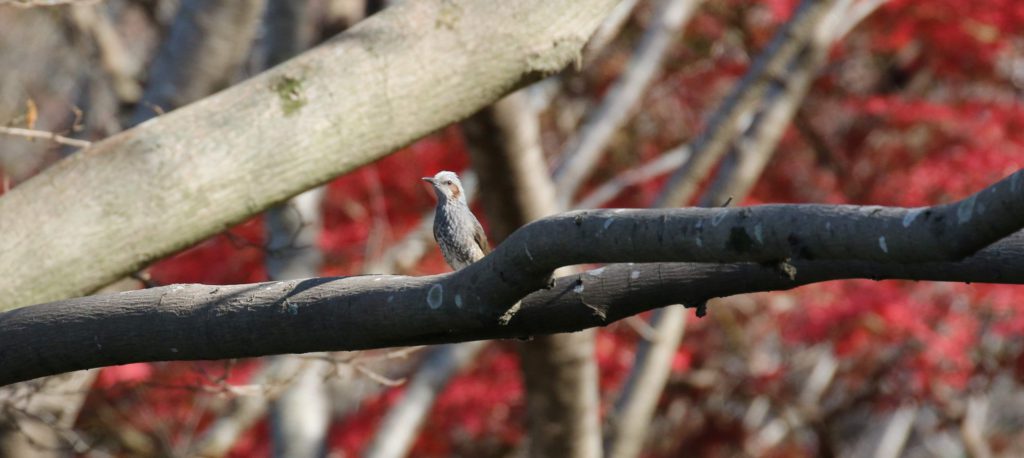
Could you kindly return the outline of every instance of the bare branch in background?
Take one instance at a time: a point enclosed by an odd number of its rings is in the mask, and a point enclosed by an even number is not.
[[[902,407],[895,412],[891,417],[875,452],[874,457],[879,458],[897,458],[902,456],[903,449],[912,431],[912,427],[917,414],[917,407],[911,405]],[[980,457],[985,455],[972,455],[976,457]]]
[[[682,145],[664,153],[652,160],[637,167],[621,172],[613,178],[600,185],[579,201],[576,208],[600,208],[618,196],[621,192],[630,187],[668,173],[682,166],[690,158],[690,150],[688,145]]]
[[[148,70],[149,79],[140,104],[135,108],[130,125],[136,125],[157,115],[150,106],[156,106],[165,110],[181,106],[204,97],[227,86],[248,55],[265,7],[265,0],[242,0],[227,2],[212,2],[201,0],[182,0],[168,37],[162,44],[157,56]]]
[[[366,450],[363,456],[378,458],[398,458],[406,456],[414,443],[416,435],[440,392],[445,388],[452,377],[473,362],[479,353],[487,345],[486,341],[471,342],[433,347],[422,365],[404,391],[402,399],[386,414]]]
[[[619,0],[619,3],[615,6],[595,32],[583,50],[583,61],[588,62],[601,52],[616,38],[636,7],[638,0]]]
[[[295,357],[280,357],[273,359],[263,366],[249,381],[250,386],[259,387],[259,392],[236,396],[229,410],[224,415],[220,415],[209,427],[205,428],[201,437],[191,445],[187,455],[192,456],[217,457],[226,455],[236,443],[239,437],[245,433],[254,424],[266,415],[269,401],[278,397],[302,374],[305,366],[314,362]]]
[[[605,457],[614,458],[638,456],[645,441],[649,423],[660,398],[672,367],[672,364],[656,364],[672,360],[684,334],[686,309],[681,305],[673,305],[657,311],[651,319],[651,325],[655,339],[637,347],[635,358],[635,366],[620,393],[612,412],[608,417],[609,425],[605,441]],[[640,424],[630,422],[646,421]]]
[[[0,126],[0,133],[15,136],[23,137],[29,139],[41,139],[51,141],[55,143],[80,148],[85,148],[90,146],[92,142],[63,136],[53,132],[43,131],[39,130],[13,127]]]
[[[142,89],[136,79],[143,67],[141,60],[132,55],[127,49],[111,20],[103,9],[102,5],[83,3],[74,3],[70,10],[70,16],[75,25],[93,38],[96,44],[104,70],[110,77],[112,81],[112,86],[121,101],[136,102],[142,94]]]
[[[268,401],[273,404],[271,420],[276,456],[316,458],[323,455],[330,418],[329,411],[330,402],[324,382],[324,375],[329,367],[325,361],[312,360],[300,365],[281,395],[275,399],[253,400],[264,404],[258,408],[266,409]],[[323,255],[318,245],[321,228],[321,204],[325,188],[318,187],[292,198],[287,203],[269,209],[264,219],[268,238],[268,249],[265,261],[269,278],[276,280],[302,278],[319,276]],[[272,377],[285,377],[291,369],[286,361],[301,358],[294,355],[277,356],[270,365],[277,367]],[[263,415],[252,415],[249,421],[259,420]]]
[[[0,6],[7,5],[21,8],[44,7],[48,7],[72,5],[91,5],[102,2],[104,0],[0,0]]]
[[[598,107],[589,115],[581,128],[577,137],[569,141],[569,146],[561,156],[563,162],[553,172],[560,208],[568,208],[577,190],[599,161],[613,135],[632,114],[644,91],[661,69],[662,62],[670,46],[700,2],[693,0],[663,0],[652,18],[652,23],[634,52],[622,75],[613,85]]]
[[[993,456],[985,432],[985,422],[989,405],[989,398],[983,394],[977,394],[969,397],[967,403],[966,412],[962,421],[960,430],[965,445],[971,456],[979,458],[988,458]]]
[[[97,371],[91,370],[74,372],[4,387],[0,392],[0,416],[4,417],[0,424],[0,456],[18,457],[23,456],[58,456],[69,451],[84,452],[89,446],[88,440],[74,432],[72,428]]]
[[[752,113],[772,82],[785,77],[788,64],[802,51],[807,40],[831,5],[832,1],[804,0],[797,8],[792,17],[775,35],[767,47],[757,58],[732,92],[709,119],[707,126],[691,145],[692,157],[684,166],[670,177],[656,203],[656,207],[672,207],[684,205],[693,193],[699,182],[727,151],[729,145],[743,127],[741,121]]]

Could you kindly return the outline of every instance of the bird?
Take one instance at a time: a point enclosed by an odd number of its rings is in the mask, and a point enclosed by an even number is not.
[[[434,237],[447,264],[454,270],[459,270],[481,259],[491,251],[488,240],[481,225],[468,206],[464,189],[457,175],[450,171],[440,171],[432,177],[423,177],[422,180],[431,184],[437,199],[433,228]]]

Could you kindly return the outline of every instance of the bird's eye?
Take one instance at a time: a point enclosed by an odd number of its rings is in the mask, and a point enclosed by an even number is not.
[[[445,184],[448,185],[452,185],[452,181],[448,180],[450,181],[446,181]]]

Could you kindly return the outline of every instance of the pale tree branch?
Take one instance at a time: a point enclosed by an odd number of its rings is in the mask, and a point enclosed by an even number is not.
[[[191,359],[216,359],[286,353],[361,349],[547,334],[600,326],[653,307],[675,303],[700,304],[709,298],[746,292],[788,288],[814,281],[843,278],[900,278],[984,282],[1019,283],[1024,275],[1019,234],[965,258],[1024,227],[1024,171],[1020,171],[974,195],[956,203],[912,209],[873,206],[771,205],[742,208],[699,208],[656,210],[601,210],[565,213],[534,222],[515,232],[490,255],[455,273],[426,277],[370,276],[314,279],[231,286],[180,285],[59,301],[0,314],[0,383],[6,384],[67,371],[128,362]],[[549,274],[559,266],[596,262],[695,262],[704,264],[655,264],[651,266],[613,266],[561,279],[552,289],[545,289]],[[523,308],[508,325],[498,325],[498,316],[524,296]]]
[[[482,108],[516,86],[571,63],[614,1],[564,3],[531,0],[517,2],[465,1],[454,11],[449,1],[428,0],[398,4],[374,15],[333,40],[220,93],[92,145],[87,151],[59,163],[0,197],[0,249],[7,261],[0,268],[0,309],[85,294],[301,192],[383,156],[416,139]],[[501,40],[488,39],[500,31]],[[42,257],[38,247],[49,247]]]
[[[617,4],[605,18],[582,50],[581,64],[585,66],[604,50],[618,35],[636,6],[637,0],[620,0]],[[547,110],[558,93],[564,89],[566,73],[552,76],[529,86],[528,94],[529,104],[533,110],[538,113]]]
[[[277,362],[271,363],[276,369],[271,377],[286,378],[290,381],[279,397],[267,399],[254,399],[255,404],[261,402],[264,412],[268,402],[272,403],[271,420],[276,456],[301,457],[317,457],[324,453],[329,422],[329,401],[323,375],[327,371],[328,363],[316,359],[299,366],[292,377],[286,376],[291,368],[287,362]],[[267,211],[264,220],[267,232],[267,250],[265,262],[269,278],[276,280],[305,278],[319,275],[323,256],[318,244],[322,223],[321,204],[325,190],[322,186],[305,192],[291,199],[285,204],[273,207]],[[249,424],[262,418],[262,414],[248,416]],[[291,355],[277,358],[283,360],[299,359]],[[237,431],[245,432],[246,428]]]
[[[966,411],[961,424],[960,431],[965,447],[970,451],[971,456],[979,458],[990,458],[993,454],[986,436],[985,429],[985,422],[989,408],[990,399],[987,395],[981,394],[975,394],[968,397]]]
[[[681,305],[672,305],[656,311],[651,318],[654,340],[639,345],[635,353],[635,365],[620,393],[609,417],[605,443],[605,456],[612,458],[638,456],[647,436],[649,423],[663,391],[672,367],[670,363],[676,352],[684,334],[686,309]],[[642,424],[633,423],[639,421],[647,421]]]
[[[900,408],[892,415],[879,442],[874,455],[877,458],[897,458],[901,456],[907,441],[912,431],[913,424],[916,417],[918,408],[913,405],[908,405]],[[973,455],[979,457],[985,455]]]

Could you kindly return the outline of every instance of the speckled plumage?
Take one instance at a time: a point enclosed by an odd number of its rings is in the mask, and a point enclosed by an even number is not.
[[[468,207],[462,186],[456,174],[448,171],[441,171],[433,177],[422,178],[431,183],[438,199],[433,226],[434,236],[446,261],[454,270],[458,270],[484,257],[490,250],[487,239],[479,222]]]

